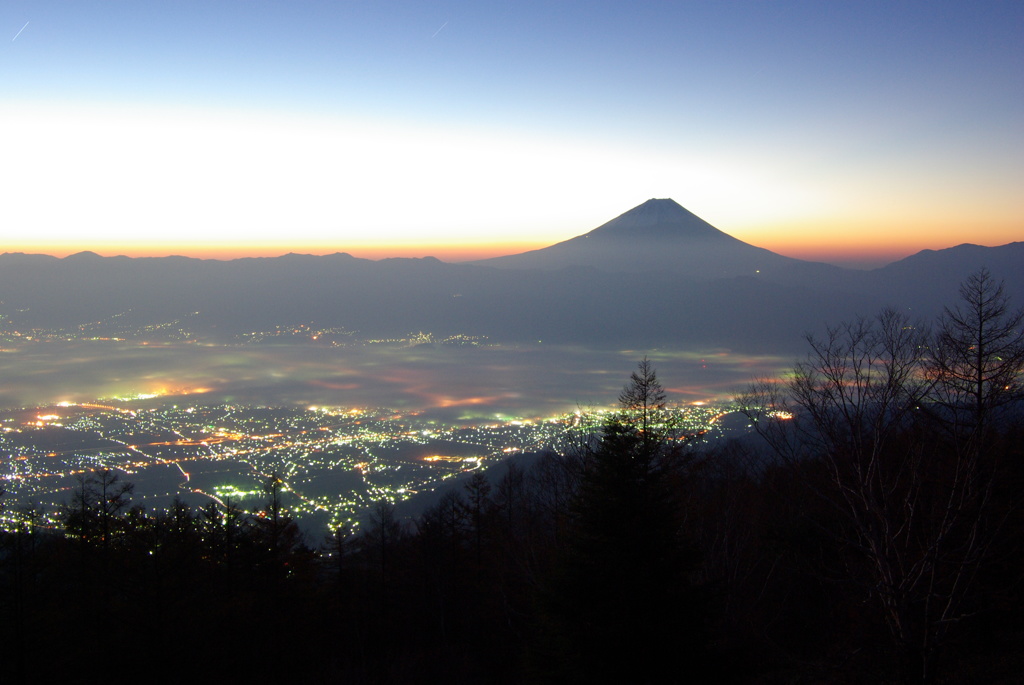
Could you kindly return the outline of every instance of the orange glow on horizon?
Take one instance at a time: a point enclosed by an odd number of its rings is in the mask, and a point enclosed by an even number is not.
[[[973,223],[957,219],[937,221],[919,217],[909,217],[905,219],[880,218],[874,219],[833,219],[809,220],[778,225],[759,226],[727,232],[744,241],[786,256],[806,260],[848,265],[885,265],[925,250],[941,250],[967,243],[992,247],[1008,244],[1008,237],[1022,232],[1021,227],[1007,220],[990,220]]]
[[[745,242],[789,257],[846,265],[882,266],[926,249],[941,250],[968,242],[986,246],[1005,245],[1010,237],[1023,233],[1024,228],[1008,218],[991,216],[972,221],[957,217],[935,220],[923,216],[854,218],[840,218],[821,216],[784,222],[718,228]],[[553,237],[547,241],[518,241],[465,243],[445,242],[349,242],[345,244],[261,242],[174,243],[170,242],[73,244],[53,242],[8,242],[2,247],[4,251],[51,255],[62,258],[82,251],[92,251],[103,256],[154,257],[181,256],[204,259],[227,260],[243,258],[270,258],[292,253],[314,255],[326,255],[344,252],[361,259],[413,258],[434,257],[446,262],[460,262],[516,254],[546,247],[566,239],[572,235]]]
[[[305,245],[265,245],[240,243],[220,245],[165,245],[161,244],[101,245],[8,244],[4,246],[3,252],[48,255],[60,258],[87,251],[106,257],[125,256],[134,258],[180,256],[202,259],[229,260],[244,258],[272,258],[291,253],[307,255],[323,255],[346,253],[358,258],[376,260],[391,258],[412,258],[433,257],[448,262],[468,261],[515,254],[544,247],[549,244],[537,243],[488,243],[467,245],[447,244],[366,244],[343,246]]]

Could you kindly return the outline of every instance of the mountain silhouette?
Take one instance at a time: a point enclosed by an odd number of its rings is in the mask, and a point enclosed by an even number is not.
[[[199,339],[236,341],[248,333],[311,322],[320,328],[342,328],[368,339],[400,337],[414,331],[482,336],[496,342],[577,344],[639,349],[659,347],[740,350],[753,353],[802,353],[805,334],[893,305],[927,321],[956,301],[958,284],[983,265],[1005,283],[1016,307],[1024,301],[1024,242],[997,247],[962,245],[938,251],[927,250],[880,269],[861,271],[793,259],[745,243],[716,229],[671,200],[655,198],[581,236],[540,250],[472,263],[450,264],[433,258],[368,260],[345,253],[217,260],[182,257],[146,258],[106,257],[84,252],[61,259],[44,255],[0,254],[0,335],[6,331],[87,330],[113,337],[123,327],[157,326],[177,319]]]
[[[696,280],[787,273],[804,265],[815,264],[791,258],[748,244],[721,231],[670,199],[651,199],[589,232],[548,247],[519,254],[476,261],[475,264],[507,269],[538,269],[551,270],[572,267],[591,267],[608,272],[669,272]],[[830,269],[828,265],[814,265]]]

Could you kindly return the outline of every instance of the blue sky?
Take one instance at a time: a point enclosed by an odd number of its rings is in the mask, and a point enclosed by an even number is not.
[[[1017,2],[87,2],[8,2],[0,10],[0,180],[7,196],[1,251],[224,255],[348,251],[359,256],[435,254],[444,258],[516,251],[576,236],[652,197],[671,197],[724,231],[791,256],[864,264],[962,243],[1000,244],[1024,237],[1024,4]]]

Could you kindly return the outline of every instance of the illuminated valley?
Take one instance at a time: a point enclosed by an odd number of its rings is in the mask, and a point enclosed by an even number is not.
[[[138,401],[118,401],[108,404],[71,404],[0,412],[0,474],[5,492],[3,502],[6,525],[16,525],[31,511],[43,525],[56,526],[60,509],[69,503],[81,477],[107,468],[133,487],[132,504],[153,511],[168,510],[176,497],[195,507],[215,502],[255,513],[267,503],[263,487],[272,476],[282,480],[286,509],[308,530],[329,530],[346,523],[357,527],[362,516],[377,501],[400,502],[418,493],[436,489],[447,480],[521,453],[563,449],[567,441],[601,420],[601,412],[536,419],[444,423],[422,412],[324,407],[280,408],[233,405],[147,405]],[[706,404],[676,409],[686,432],[706,439],[723,434],[717,421],[724,409]]]

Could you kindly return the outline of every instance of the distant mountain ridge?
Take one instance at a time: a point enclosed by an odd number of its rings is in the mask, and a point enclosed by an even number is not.
[[[322,256],[290,254],[279,257],[217,260],[182,257],[151,258],[105,257],[86,252],[63,258],[9,253],[0,255],[0,325],[3,331],[68,328],[116,317],[118,321],[143,326],[183,318],[199,337],[231,341],[248,332],[312,322],[322,327],[340,327],[368,337],[400,337],[414,331],[485,336],[496,342],[581,344],[635,349],[672,348],[727,349],[756,353],[800,354],[804,349],[803,334],[893,305],[928,320],[956,301],[958,283],[983,265],[1003,280],[1017,307],[1024,303],[1024,242],[989,248],[970,245],[920,253],[873,271],[857,271],[785,257],[729,237],[670,200],[651,200],[588,233],[540,250],[472,263],[446,263],[434,258],[367,260],[343,252]]]

